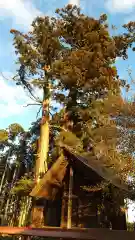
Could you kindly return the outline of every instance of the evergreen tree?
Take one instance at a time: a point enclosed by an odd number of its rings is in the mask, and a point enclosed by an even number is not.
[[[129,156],[126,151],[118,151],[120,137],[119,130],[117,126],[118,114],[121,113],[123,101],[120,90],[123,84],[127,87],[119,77],[115,65],[116,57],[120,56],[127,59],[127,53],[128,47],[132,47],[134,40],[133,33],[133,28],[129,25],[124,26],[129,32],[128,36],[124,34],[120,36],[111,37],[108,31],[108,27],[106,23],[107,16],[103,15],[97,20],[81,14],[80,9],[74,6],[69,5],[63,9],[55,11],[59,14],[59,18],[37,17],[32,24],[32,30],[28,34],[24,34],[12,28],[11,32],[14,36],[14,45],[18,59],[19,69],[15,78],[16,84],[22,85],[29,93],[31,98],[35,100],[35,104],[41,105],[42,109],[42,118],[40,122],[40,142],[37,156],[36,175],[37,183],[41,175],[47,171],[49,158],[55,159],[60,156],[64,158],[62,147],[66,147],[70,151],[78,154],[90,160],[92,158],[97,159],[100,166],[104,164],[112,171],[110,177],[108,173],[108,179],[110,182],[115,171],[124,181],[127,177],[128,171],[123,174],[125,166],[128,162]],[[50,111],[55,110],[51,105],[51,100],[58,101],[64,109],[54,114],[50,118]],[[39,99],[36,94],[39,88],[43,90],[43,98]],[[116,178],[115,183],[117,187],[119,184]],[[35,196],[36,189],[31,193]]]

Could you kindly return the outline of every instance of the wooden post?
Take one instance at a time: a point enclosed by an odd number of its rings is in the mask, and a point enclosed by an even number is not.
[[[72,197],[73,183],[73,171],[72,167],[70,167],[70,171],[69,182],[69,188],[68,203],[68,210],[67,223],[67,227],[69,230],[72,226]]]
[[[66,202],[65,195],[66,191],[65,184],[64,182],[63,192],[62,201],[61,214],[61,227],[64,227],[62,228],[66,227],[65,224],[65,214]]]
[[[79,223],[79,199],[77,197],[76,202],[76,227],[78,227]]]

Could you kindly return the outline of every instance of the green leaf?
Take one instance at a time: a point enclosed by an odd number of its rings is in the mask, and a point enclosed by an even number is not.
[[[1,143],[7,141],[8,139],[8,132],[6,130],[2,129],[0,131],[0,141]]]

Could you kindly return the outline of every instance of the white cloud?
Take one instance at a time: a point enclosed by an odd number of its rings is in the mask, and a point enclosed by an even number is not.
[[[24,113],[25,110],[28,109],[23,106],[29,103],[34,103],[27,95],[21,86],[11,85],[10,81],[6,80],[1,76],[0,77],[0,118],[6,118],[14,116],[20,114]],[[3,75],[7,77],[11,77],[11,73],[4,73]],[[38,94],[39,98],[41,94],[39,90]]]
[[[6,118],[11,116],[16,115],[22,112],[23,111],[23,107],[21,103],[20,105],[20,101],[25,102],[26,102],[26,97],[23,92],[23,91],[20,87],[9,85],[8,81],[6,81],[1,75],[0,77],[0,117],[2,118]]]
[[[105,4],[106,8],[111,12],[124,12],[133,11],[135,7],[135,0],[107,0]]]
[[[79,6],[80,4],[80,0],[70,0],[69,3],[75,5]]]
[[[12,17],[14,23],[18,25],[19,25],[24,28],[28,28],[31,24],[34,18],[42,14],[41,13],[32,3],[32,1],[28,0],[0,0],[0,15],[1,19]]]
[[[117,61],[121,60],[121,57],[116,57],[115,62],[119,62]]]

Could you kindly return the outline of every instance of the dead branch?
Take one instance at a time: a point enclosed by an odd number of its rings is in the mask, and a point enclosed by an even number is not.
[[[31,103],[24,106],[25,107],[31,106],[38,105],[36,106],[40,105],[41,106],[43,104],[39,103]]]

